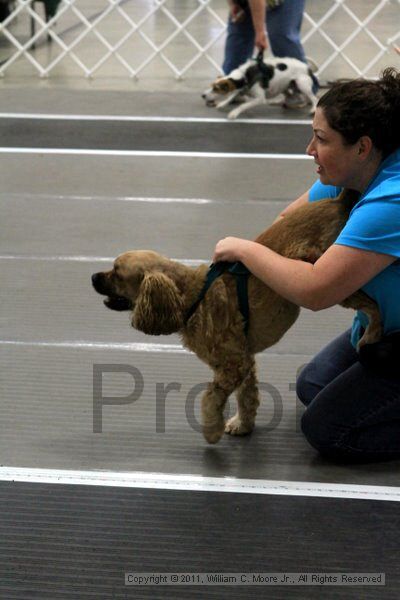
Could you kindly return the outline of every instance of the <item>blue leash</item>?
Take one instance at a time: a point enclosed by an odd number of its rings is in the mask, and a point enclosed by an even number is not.
[[[235,277],[239,308],[243,318],[245,335],[247,335],[249,326],[249,314],[248,291],[248,279],[250,272],[241,262],[229,263],[231,262],[222,261],[210,265],[203,287],[197,300],[191,307],[188,312],[185,319],[185,325],[193,315],[204,298],[208,290],[216,279],[226,272],[230,273]]]

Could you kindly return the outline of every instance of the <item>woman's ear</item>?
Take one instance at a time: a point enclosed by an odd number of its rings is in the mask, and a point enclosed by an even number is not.
[[[183,313],[184,305],[182,296],[173,280],[162,272],[153,272],[146,275],[142,282],[139,293],[132,316],[132,326],[137,329],[147,334],[153,335],[170,334],[178,331],[183,325]]]
[[[357,143],[358,143],[358,155],[364,159],[367,158],[370,154],[373,147],[373,143],[370,137],[366,135],[361,137],[360,137]]]

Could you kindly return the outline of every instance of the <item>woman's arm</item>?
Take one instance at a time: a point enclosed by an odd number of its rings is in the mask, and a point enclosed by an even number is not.
[[[229,237],[222,240],[216,245],[213,261],[240,261],[257,277],[277,293],[293,303],[315,311],[321,310],[339,303],[359,289],[386,267],[396,260],[394,256],[334,244],[313,264],[299,260],[290,259],[282,256],[262,245],[252,241]]]
[[[266,4],[265,0],[249,0],[249,4],[250,8],[253,25],[255,32],[255,46],[260,50],[264,50],[268,48],[268,42],[266,32]]]
[[[301,206],[308,203],[309,201],[309,190],[308,190],[304,193],[298,198],[291,203],[286,207],[284,209],[278,216],[275,220],[274,222],[278,221],[289,213]]]

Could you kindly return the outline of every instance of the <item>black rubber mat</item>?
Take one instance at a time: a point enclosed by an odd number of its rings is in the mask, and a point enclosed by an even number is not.
[[[46,120],[40,119],[0,119],[0,138],[2,147],[66,148],[90,149],[191,152],[246,153],[250,154],[267,153],[304,154],[306,146],[311,136],[311,126],[291,125],[290,128],[273,124],[252,124],[228,122],[224,123],[168,122],[134,122]]]
[[[235,598],[315,599],[326,598],[367,599],[398,598],[400,593],[400,569],[398,559],[398,504],[389,502],[241,494],[16,483],[2,482],[0,486],[0,596],[5,599],[69,599],[150,598],[154,599]],[[385,573],[385,586],[186,586],[125,586],[125,573],[140,572],[238,573],[248,573]]]

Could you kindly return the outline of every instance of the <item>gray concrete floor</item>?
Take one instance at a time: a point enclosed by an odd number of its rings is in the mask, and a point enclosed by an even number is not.
[[[2,153],[0,162],[2,227],[0,246],[0,266],[2,274],[1,350],[4,373],[2,388],[1,452],[3,465],[15,466],[86,469],[134,470],[261,478],[381,484],[397,483],[396,470],[390,465],[341,467],[325,464],[305,442],[297,425],[302,410],[296,403],[293,385],[298,370],[320,347],[351,324],[352,313],[337,307],[316,315],[304,310],[296,324],[280,343],[258,357],[260,381],[274,385],[281,407],[266,393],[253,436],[242,439],[224,438],[216,448],[209,448],[188,417],[185,405],[190,389],[208,379],[210,373],[193,355],[181,353],[178,337],[149,338],[129,328],[126,316],[107,311],[91,288],[89,277],[125,249],[148,247],[180,260],[209,261],[217,239],[229,234],[252,238],[273,220],[278,212],[311,184],[315,177],[313,161],[251,158],[120,157],[43,154],[40,150],[32,154]],[[145,381],[143,396],[132,406],[105,408],[103,434],[92,433],[93,364],[108,363],[134,364],[142,373]],[[8,91],[3,103],[3,112],[35,110],[79,113],[129,114],[130,94],[109,92],[100,98],[92,92],[69,91],[62,105],[59,90],[44,94],[36,89],[29,101]],[[164,429],[159,431],[156,424],[157,405],[156,383],[166,383],[179,382],[182,390],[167,397]],[[144,93],[135,97],[135,115],[145,115],[157,108],[155,98]],[[184,115],[216,115],[203,107],[199,98],[181,99]],[[175,99],[166,95],[157,113],[162,116],[177,114]],[[137,343],[173,344],[169,352],[143,352]],[[110,384],[122,395],[129,392],[131,381],[114,377]],[[252,132],[259,139],[268,134],[268,125],[249,127],[243,123],[243,131]],[[281,109],[271,108],[271,116],[289,117]],[[282,126],[282,137],[291,138],[291,126]],[[200,135],[207,136],[209,124],[203,123]]]

